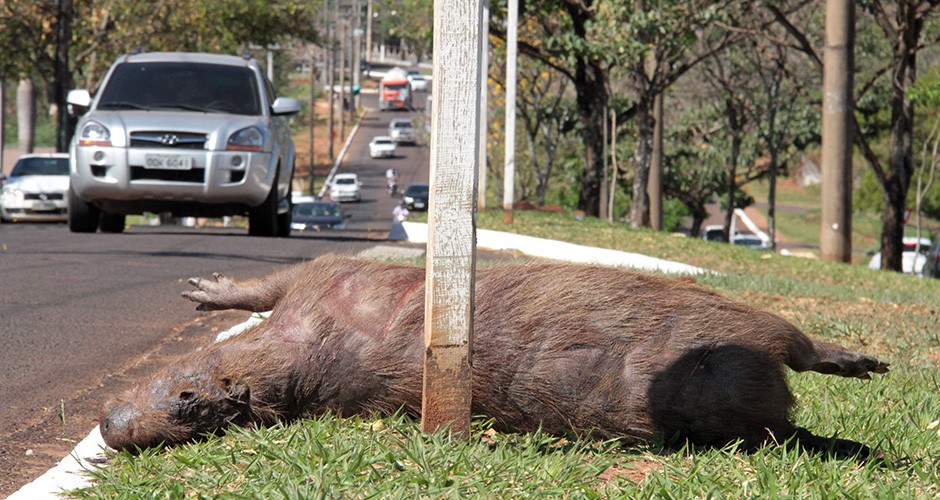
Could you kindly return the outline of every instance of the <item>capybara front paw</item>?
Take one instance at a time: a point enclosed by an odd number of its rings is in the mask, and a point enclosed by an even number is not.
[[[214,273],[211,280],[197,277],[188,279],[188,283],[197,289],[195,290],[183,291],[182,296],[194,302],[199,303],[197,310],[203,311],[225,309],[230,308],[233,297],[236,290],[236,286],[232,280],[218,273]]]

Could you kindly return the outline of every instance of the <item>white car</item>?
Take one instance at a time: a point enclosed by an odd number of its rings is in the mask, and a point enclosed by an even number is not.
[[[397,143],[403,143],[414,144],[416,140],[416,133],[414,125],[411,119],[405,118],[398,118],[392,120],[389,125],[389,136]]]
[[[906,274],[910,274],[922,276],[924,272],[932,245],[930,238],[920,237],[920,253],[916,252],[915,249],[918,241],[918,237],[903,237],[902,242],[903,246],[902,257],[902,272]],[[872,257],[869,263],[868,268],[876,270],[881,268],[881,254],[879,250]]]
[[[0,221],[68,221],[69,155],[64,153],[32,154],[21,156],[16,163],[8,178],[0,177],[3,188],[0,192]]]
[[[396,156],[397,147],[395,141],[389,136],[375,136],[369,144],[370,157],[375,158],[391,158]]]
[[[428,81],[423,75],[417,74],[409,74],[407,77],[413,91],[416,92],[426,92],[428,89]]]
[[[334,201],[340,202],[349,201],[353,201],[357,202],[361,201],[361,183],[356,173],[342,173],[335,175],[330,183],[330,198]]]

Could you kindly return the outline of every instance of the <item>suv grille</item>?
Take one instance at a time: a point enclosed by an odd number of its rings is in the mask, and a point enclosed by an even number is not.
[[[159,147],[185,149],[205,149],[207,138],[206,134],[163,131],[146,131],[144,132],[134,132],[130,134],[130,147],[150,148]]]

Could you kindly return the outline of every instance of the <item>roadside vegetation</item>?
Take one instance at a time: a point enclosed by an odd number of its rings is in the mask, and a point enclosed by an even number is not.
[[[503,498],[541,496],[583,498],[792,497],[882,497],[935,498],[940,495],[940,325],[940,281],[758,251],[603,222],[593,218],[579,220],[572,215],[518,210],[511,226],[503,224],[501,211],[480,212],[479,227],[630,251],[685,262],[717,272],[694,277],[702,285],[783,316],[816,337],[866,351],[891,363],[891,373],[870,381],[850,380],[816,374],[794,374],[789,378],[798,402],[794,422],[818,434],[858,440],[885,453],[886,463],[835,460],[789,448],[769,446],[748,454],[732,446],[722,449],[694,449],[679,443],[658,443],[629,447],[585,437],[495,433],[484,419],[476,421],[467,439],[421,434],[419,421],[403,416],[340,419],[327,416],[263,429],[240,429],[201,442],[168,449],[144,451],[139,457],[121,453],[92,474],[94,486],[70,493],[81,498],[213,496],[267,498],[355,497],[446,497]]]

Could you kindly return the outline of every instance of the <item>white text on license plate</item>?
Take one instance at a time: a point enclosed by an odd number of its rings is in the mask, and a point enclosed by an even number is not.
[[[188,156],[151,154],[146,154],[144,160],[145,168],[152,169],[189,170],[192,168],[192,158]]]

